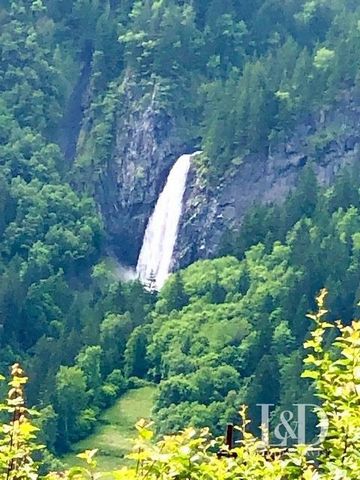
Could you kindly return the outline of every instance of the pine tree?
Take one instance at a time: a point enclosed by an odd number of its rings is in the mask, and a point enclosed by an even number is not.
[[[156,277],[155,273],[152,269],[146,283],[146,288],[151,294],[155,294],[157,292]]]
[[[180,310],[187,305],[189,301],[189,297],[186,292],[181,274],[177,271],[169,283],[167,291],[167,309],[169,313],[173,310]]]

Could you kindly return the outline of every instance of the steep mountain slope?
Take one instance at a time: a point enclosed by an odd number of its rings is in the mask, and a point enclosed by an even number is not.
[[[175,257],[179,266],[186,266],[201,258],[210,258],[216,256],[225,232],[229,230],[239,230],[246,214],[253,205],[283,202],[290,191],[296,187],[305,166],[311,165],[320,184],[329,185],[333,183],[336,175],[343,167],[355,165],[359,161],[360,141],[360,133],[358,120],[360,113],[360,102],[347,93],[336,105],[316,115],[309,116],[306,122],[296,126],[293,133],[281,143],[270,143],[267,152],[263,154],[251,154],[244,156],[240,165],[218,183],[215,188],[206,184],[194,165],[187,191],[182,222],[180,229]]]
[[[85,189],[93,192],[102,212],[109,240],[117,255],[125,262],[135,264],[147,222],[170,168],[180,154],[203,149],[203,158],[194,165],[176,255],[177,265],[186,266],[196,259],[215,255],[224,229],[238,228],[248,208],[254,203],[283,200],[290,189],[296,185],[298,174],[307,162],[314,163],[320,181],[330,183],[339,167],[350,163],[357,157],[358,135],[356,120],[359,106],[358,84],[359,10],[352,1],[338,0],[326,4],[321,1],[260,2],[250,9],[244,4],[214,0],[205,5],[201,2],[179,2],[168,0],[153,5],[145,1],[123,3],[103,15],[119,19],[118,36],[122,70],[114,69],[107,80],[101,67],[108,52],[103,48],[95,49],[89,107],[85,116],[74,169],[79,183]]]
[[[122,261],[128,264],[135,265],[148,219],[171,167],[177,158],[187,147],[179,135],[173,115],[159,105],[157,86],[145,89],[136,84],[136,79],[126,75],[124,80],[121,79],[112,86],[99,115],[95,116],[91,108],[85,121],[78,146],[75,167],[76,174],[85,188],[89,187],[86,181],[88,179],[102,213],[109,242]],[[95,123],[95,127],[89,129],[89,123]],[[105,141],[108,145],[102,146]]]
[[[303,318],[317,290],[325,284],[332,287],[331,307],[348,318],[358,300],[359,201],[356,169],[343,173],[335,187],[320,193],[315,180],[330,184],[341,165],[356,166],[358,153],[360,10],[357,0],[243,0],[157,0],[0,0],[0,370],[6,372],[10,363],[20,359],[31,377],[27,399],[40,407],[43,439],[52,453],[63,452],[93,430],[101,411],[144,376],[162,383],[156,410],[164,429],[191,419],[191,406],[182,405],[189,394],[203,423],[207,389],[214,373],[214,428],[220,429],[244,395],[248,401],[259,400],[265,384],[276,399],[287,402],[283,386],[301,361],[300,344],[309,329]],[[200,258],[227,255],[231,257],[197,265],[171,279],[161,294],[145,291],[140,282],[121,283],[106,256],[110,249],[125,263],[135,265],[148,219],[171,168],[179,154],[200,149],[204,154],[193,164],[176,254],[177,265],[185,266]],[[257,208],[246,214],[254,202],[281,201],[298,182],[299,187],[282,207]],[[197,358],[211,367],[193,378]],[[241,395],[228,397],[228,391],[239,386]],[[182,345],[171,338],[177,333]]]

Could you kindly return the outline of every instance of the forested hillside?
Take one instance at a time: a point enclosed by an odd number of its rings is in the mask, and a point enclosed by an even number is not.
[[[337,175],[334,185],[323,187],[314,174],[332,140],[344,134],[345,127],[339,103],[359,107],[360,9],[357,0],[157,0],[0,0],[0,371],[6,373],[10,364],[21,359],[29,376],[28,401],[41,411],[42,440],[53,454],[59,454],[92,431],[101,411],[128,389],[149,381],[159,384],[155,408],[158,430],[165,433],[192,423],[221,433],[227,421],[234,420],[240,403],[249,403],[251,416],[257,421],[256,403],[274,403],[281,407],[312,398],[312,390],[298,381],[304,355],[302,345],[310,330],[306,317],[320,288],[328,287],[332,319],[341,316],[347,322],[356,315],[359,298],[360,222],[359,172],[356,161]],[[245,162],[266,159],[271,147],[286,140],[296,127],[312,115],[325,116],[332,109],[335,128],[309,134],[309,148],[296,189],[278,204],[254,206],[242,220],[241,229],[225,229],[213,259],[196,263],[172,276],[160,293],[146,291],[138,281],[121,281],[108,254],[112,251],[133,266],[147,219],[174,159],[185,149],[203,149],[193,173],[211,194]],[[360,133],[346,137],[357,160]],[[141,163],[126,163],[130,153],[136,159],[144,149]]]
[[[261,403],[276,404],[281,411],[298,402],[313,402],[312,393],[305,381],[299,380],[303,362],[302,344],[307,337],[311,323],[305,316],[313,307],[313,298],[323,285],[331,291],[328,302],[331,313],[329,318],[336,320],[341,314],[347,323],[358,313],[360,272],[358,251],[359,229],[359,185],[347,171],[339,177],[334,187],[328,190],[319,190],[312,174],[308,170],[297,191],[288,199],[283,207],[255,208],[245,220],[242,232],[227,241],[223,248],[223,253],[234,255],[200,262],[173,276],[161,292],[152,315],[152,325],[141,328],[149,338],[148,355],[151,378],[160,383],[159,395],[155,407],[159,427],[163,432],[180,429],[190,423],[199,426],[210,424],[216,426],[219,435],[227,422],[236,421],[240,404],[250,405],[251,418],[260,424],[260,410],[256,405]]]

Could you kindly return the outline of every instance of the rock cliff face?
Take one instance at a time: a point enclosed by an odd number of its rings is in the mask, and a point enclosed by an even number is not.
[[[109,246],[121,262],[135,266],[142,243],[147,223],[171,168],[179,156],[186,148],[182,139],[178,138],[175,119],[158,104],[156,97],[156,88],[144,96],[144,90],[131,81],[124,82],[125,88],[120,102],[122,106],[116,114],[113,129],[112,150],[110,158],[102,168],[96,188],[95,196],[100,208],[105,225]]]
[[[173,267],[185,266],[200,258],[208,258],[215,255],[223,233],[227,227],[239,228],[246,213],[251,206],[257,203],[277,202],[283,200],[296,184],[302,170],[307,163],[311,162],[320,183],[330,184],[339,170],[344,166],[353,164],[359,159],[360,145],[360,130],[359,125],[360,105],[349,97],[331,111],[321,112],[317,117],[313,117],[297,127],[290,138],[283,142],[271,146],[267,155],[248,155],[233,175],[224,179],[216,189],[207,188],[198,177],[194,165],[191,171],[187,189],[183,215],[179,232]]]
[[[331,110],[311,117],[295,128],[291,137],[282,142],[271,145],[267,154],[246,156],[241,164],[215,188],[209,188],[197,174],[195,163],[191,168],[185,195],[183,213],[174,258],[174,268],[186,266],[200,258],[207,258],[215,256],[224,231],[228,228],[239,228],[246,212],[253,204],[282,201],[297,182],[300,174],[305,165],[311,162],[320,182],[328,185],[342,166],[352,164],[359,158],[360,142],[360,130],[358,122],[360,115],[360,101],[356,102],[349,96]],[[108,245],[120,260],[131,265],[135,265],[141,247],[146,225],[172,166],[180,155],[194,151],[196,143],[180,138],[177,118],[165,111],[156,100],[156,88],[144,96],[144,90],[131,81],[124,83],[125,87],[113,125],[111,154],[105,166],[102,166],[95,192],[95,196],[103,217],[108,238]]]

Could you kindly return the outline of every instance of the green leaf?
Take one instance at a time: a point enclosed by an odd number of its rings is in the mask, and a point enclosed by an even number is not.
[[[301,376],[303,378],[307,378],[318,379],[320,375],[319,372],[315,371],[312,371],[308,370],[304,372],[303,372]]]

